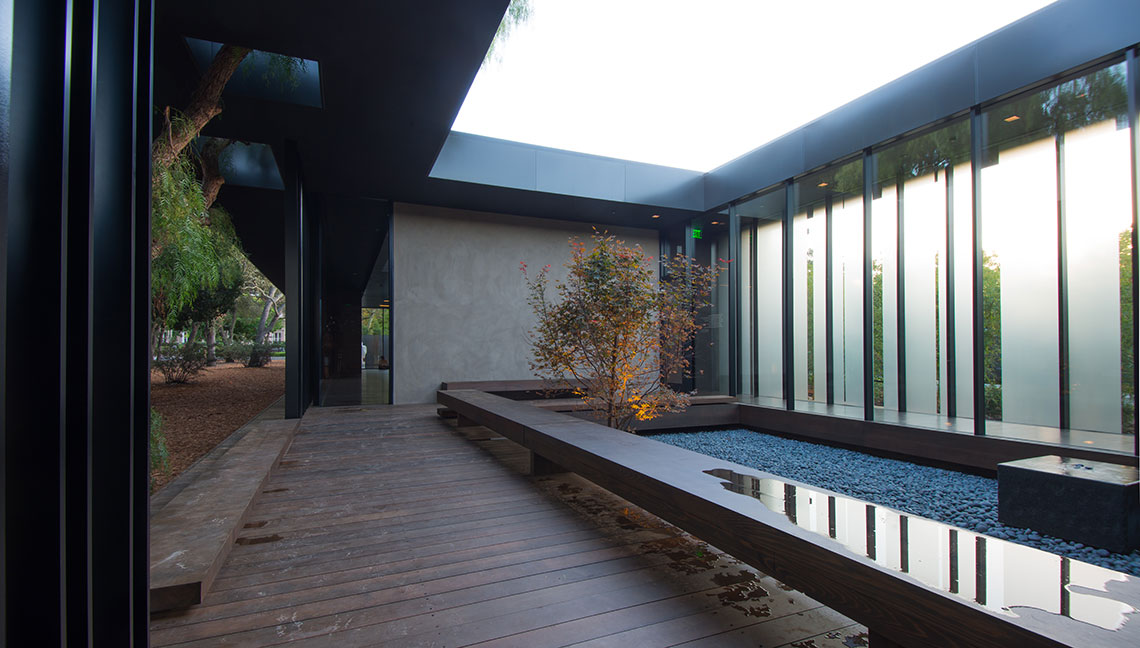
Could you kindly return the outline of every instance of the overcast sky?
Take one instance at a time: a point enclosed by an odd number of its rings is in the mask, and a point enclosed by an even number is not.
[[[702,171],[713,169],[898,77],[1051,3],[1047,0],[957,0],[951,3],[909,0],[532,0],[533,17],[500,46],[501,60],[490,62],[480,71],[453,126],[455,130],[545,146]]]

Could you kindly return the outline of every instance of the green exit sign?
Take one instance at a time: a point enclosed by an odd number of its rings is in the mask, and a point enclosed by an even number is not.
[[[696,227],[692,228],[692,237],[695,239],[701,239],[702,237],[702,230],[699,228]]]

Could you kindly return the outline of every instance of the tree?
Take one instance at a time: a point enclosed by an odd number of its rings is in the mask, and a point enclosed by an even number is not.
[[[246,260],[244,292],[261,301],[261,314],[254,334],[253,345],[246,365],[250,367],[260,367],[269,363],[270,359],[269,347],[265,338],[285,315],[285,295],[252,264]]]
[[[702,327],[697,318],[698,309],[707,305],[716,271],[680,254],[665,264],[665,277],[657,283],[651,264],[639,247],[629,248],[613,236],[595,233],[591,250],[580,240],[571,240],[572,253],[566,281],[552,283],[558,302],[549,300],[549,264],[532,279],[526,275],[530,303],[538,319],[530,339],[533,355],[530,365],[534,373],[554,386],[572,390],[611,427],[631,431],[635,421],[649,420],[665,412],[682,411],[689,403],[688,395],[673,391],[668,385],[668,375],[686,372],[694,334]]]
[[[496,49],[507,39],[514,28],[521,25],[531,18],[533,10],[529,0],[511,0],[485,56],[483,66],[493,59],[497,60],[500,58]]]

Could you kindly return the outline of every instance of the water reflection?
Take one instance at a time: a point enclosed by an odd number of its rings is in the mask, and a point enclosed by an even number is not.
[[[704,472],[725,481],[724,488],[756,498],[771,510],[785,515],[796,526],[832,538],[854,553],[867,557],[884,567],[909,574],[923,583],[978,603],[993,611],[1012,615],[1011,608],[1031,607],[1112,630],[1121,628],[1136,609],[1131,605],[1087,590],[1106,593],[1109,581],[1128,581],[1126,574],[918,517],[910,516],[863,501],[791,484],[777,479],[753,477],[721,468]]]

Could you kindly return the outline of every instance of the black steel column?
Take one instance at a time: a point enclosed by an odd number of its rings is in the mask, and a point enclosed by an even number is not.
[[[146,645],[148,617],[147,539],[149,388],[149,260],[151,3],[132,0],[80,2],[18,0],[0,3],[0,48],[13,74],[0,99],[10,110],[3,118],[0,166],[8,194],[0,204],[3,266],[0,312],[0,404],[3,423],[3,592],[0,645]]]
[[[898,412],[907,412],[906,385],[906,365],[905,270],[904,221],[904,180],[900,175],[896,184],[897,231],[896,242],[896,296],[897,382]],[[884,365],[884,380],[886,375]]]
[[[957,369],[956,354],[956,317],[955,274],[956,270],[955,255],[955,242],[954,201],[953,196],[955,178],[951,161],[944,169],[946,181],[946,242],[945,251],[946,293],[945,297],[946,309],[946,359],[947,401],[944,413],[951,418],[957,417],[957,401],[956,378]]]
[[[985,142],[985,124],[979,107],[974,107],[971,111],[971,168],[973,180],[972,195],[972,256],[973,342],[973,401],[974,435],[985,435],[985,382],[984,351],[985,347],[983,313],[984,298],[983,293],[983,264],[981,187],[982,158]]]
[[[1138,216],[1140,212],[1140,57],[1135,47],[1127,52],[1126,57],[1128,92],[1128,108],[1130,128],[1130,144],[1132,171],[1131,175],[1132,203],[1132,232],[1131,236],[1132,258],[1132,302],[1133,306],[1132,321],[1132,330],[1134,355],[1133,370],[1134,400],[1140,400],[1140,363],[1135,361],[1135,350],[1140,340],[1140,322],[1138,318],[1137,298],[1140,291],[1136,284],[1140,262],[1138,258],[1137,236]],[[1140,431],[1135,423],[1140,416],[1134,416],[1133,432],[1134,442],[1134,454],[1140,456]]]
[[[869,148],[865,149],[862,157],[863,169],[863,302],[863,355],[864,421],[874,421],[873,300],[872,196],[876,162]]]
[[[385,209],[385,215],[387,223],[388,277],[387,295],[389,299],[388,318],[389,331],[387,336],[389,365],[388,396],[387,404],[394,404],[394,387],[396,373],[399,369],[395,360],[394,351],[395,328],[394,323],[394,313],[396,306],[396,296],[394,290],[394,250],[395,246],[394,235],[394,211],[392,202],[387,202]],[[671,255],[665,255],[663,261],[668,259]]]
[[[793,268],[794,241],[793,218],[798,202],[797,187],[793,180],[787,180],[785,187],[785,210],[783,224],[783,257],[782,270],[783,292],[782,306],[783,324],[783,344],[782,357],[784,396],[787,410],[794,410],[795,398],[794,326],[794,281]]]
[[[3,165],[8,199],[0,205],[4,226],[5,302],[0,309],[0,333],[3,337],[3,405],[5,532],[0,578],[4,578],[4,612],[11,619],[0,642],[6,645],[63,645],[65,638],[66,555],[64,438],[65,388],[65,295],[66,223],[62,207],[65,152],[69,144],[64,113],[68,43],[63,28],[67,23],[66,1],[9,0],[3,9],[12,17],[5,22],[11,85],[0,102],[9,109]]]
[[[740,395],[742,380],[740,372],[741,329],[740,325],[741,311],[741,241],[740,218],[735,205],[729,207],[729,262],[727,270],[729,274],[729,392],[732,396]]]
[[[824,270],[825,292],[825,355],[826,405],[833,405],[835,401],[834,396],[834,308],[834,292],[833,279],[834,275],[833,256],[833,196],[829,191],[825,198],[825,266]]]
[[[284,143],[281,168],[284,185],[284,217],[286,325],[286,375],[285,406],[287,418],[299,418],[304,412],[308,404],[305,399],[307,390],[305,382],[308,367],[307,304],[305,299],[307,254],[307,229],[304,222],[303,197],[299,158],[296,142],[288,140]]]
[[[88,502],[90,641],[95,646],[126,646],[146,643],[147,618],[137,619],[137,613],[145,613],[149,593],[146,569],[138,574],[132,552],[145,550],[147,528],[133,529],[134,507],[146,507],[149,495],[149,470],[135,472],[149,452],[149,414],[147,404],[135,401],[141,383],[149,386],[149,351],[138,359],[136,338],[149,335],[149,295],[144,304],[136,304],[136,282],[147,280],[150,255],[136,257],[141,247],[138,237],[145,239],[149,250],[149,200],[138,201],[138,183],[149,188],[149,126],[151,115],[148,78],[141,93],[137,91],[139,16],[134,0],[99,0],[97,17],[93,141],[90,158],[92,184],[90,297],[91,301],[88,446],[89,468]],[[142,47],[149,50],[149,33]],[[139,120],[149,125],[137,129]],[[69,428],[69,443],[75,431]],[[73,120],[81,114],[72,110]]]
[[[1059,132],[1055,134],[1056,164],[1057,204],[1058,288],[1058,309],[1059,399],[1059,428],[1070,429],[1070,377],[1069,354],[1068,286],[1067,261],[1067,234],[1065,178],[1065,149],[1064,134]]]

